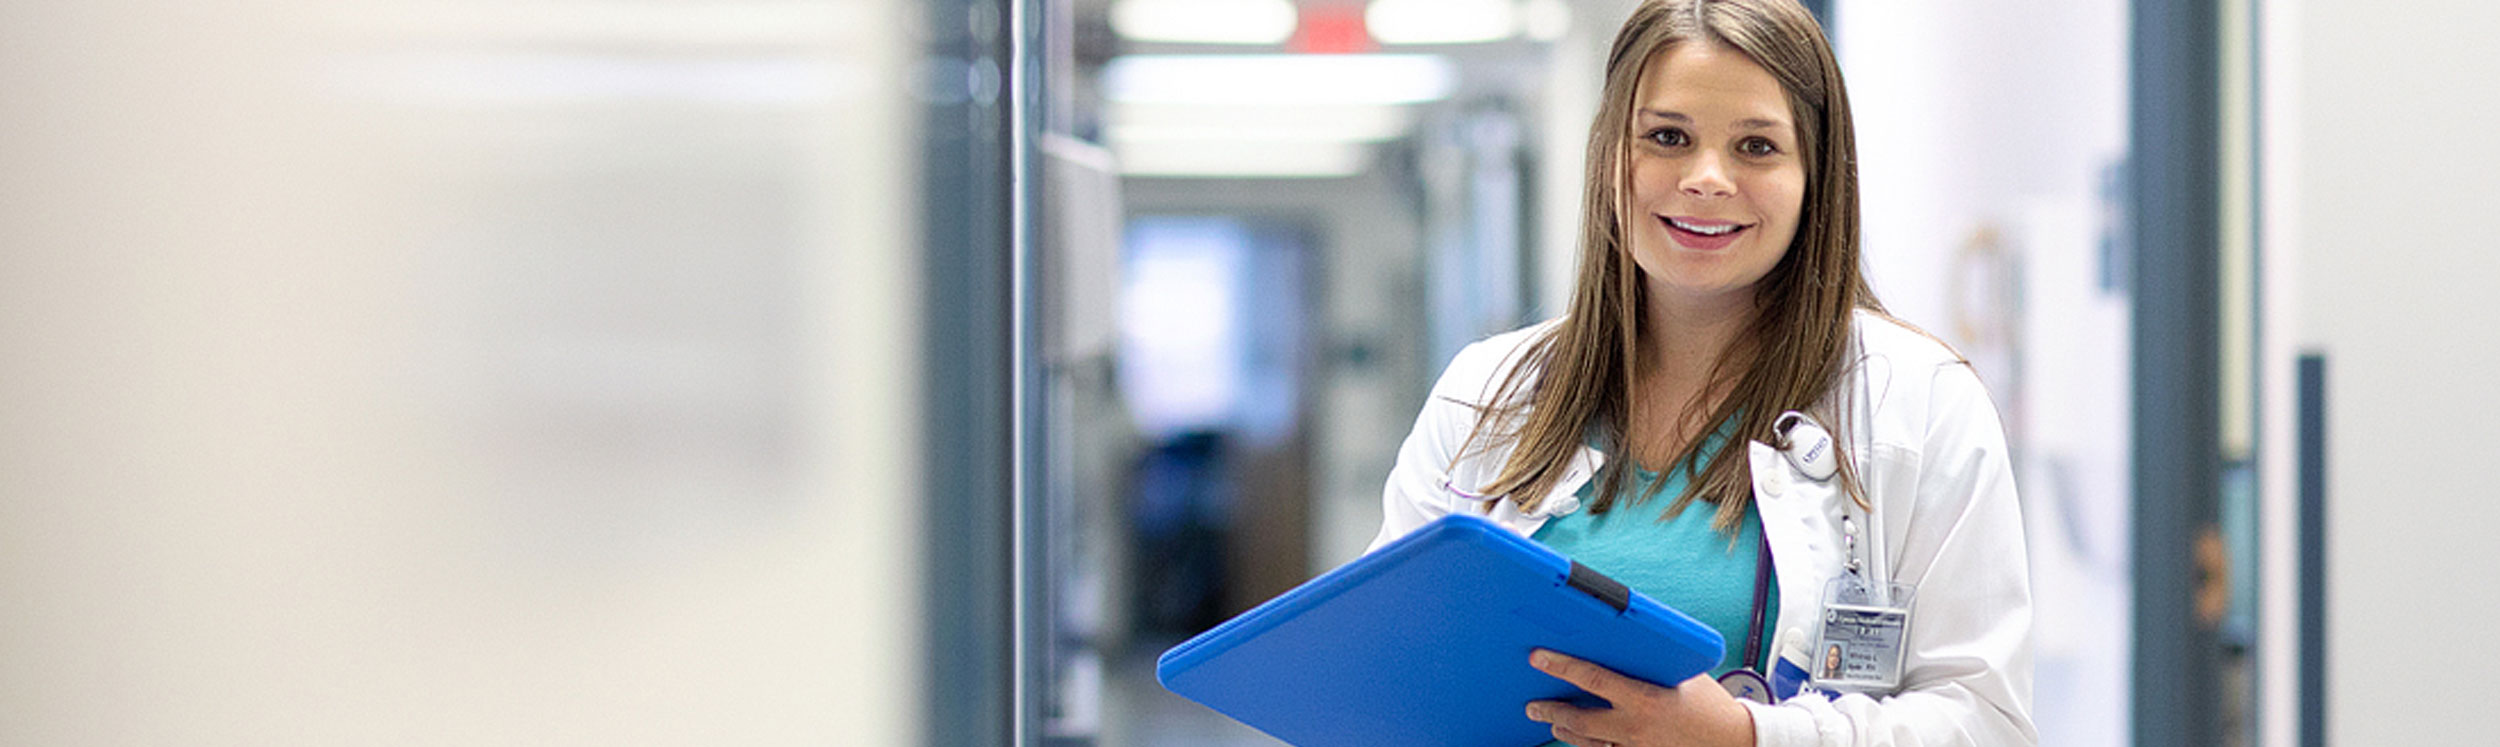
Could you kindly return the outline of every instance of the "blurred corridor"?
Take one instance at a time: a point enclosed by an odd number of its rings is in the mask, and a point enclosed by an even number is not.
[[[1573,278],[1587,133],[1604,52],[1630,0],[359,0],[0,2],[0,559],[0,744],[595,744],[1276,745],[1155,684],[1158,652],[1359,555],[1379,526],[1382,483],[1435,375],[1465,343],[1558,315]],[[2500,341],[2470,305],[2500,269],[2474,203],[2500,190],[2500,148],[2471,130],[2500,110],[2474,30],[2500,22],[2500,6],[2447,0],[2396,10],[2332,0],[2195,4],[1809,1],[1839,51],[1856,114],[1868,273],[1885,303],[1969,357],[2004,415],[2021,490],[2037,609],[2035,712],[2044,745],[2349,743],[2482,741],[2470,674],[2500,662],[2470,646],[2500,597],[2471,532],[2499,521],[2469,450],[2498,436],[2478,372],[2500,366]]]

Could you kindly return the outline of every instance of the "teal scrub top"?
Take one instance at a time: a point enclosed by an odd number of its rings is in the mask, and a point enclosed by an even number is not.
[[[1709,674],[1714,677],[1742,667],[1747,628],[1752,624],[1752,604],[1762,527],[1758,510],[1749,511],[1734,538],[1719,532],[1712,526],[1716,505],[1695,501],[1671,518],[1662,517],[1665,508],[1687,488],[1689,471],[1678,467],[1663,474],[1634,466],[1610,510],[1602,516],[1585,509],[1547,520],[1533,539],[1719,631],[1726,643],[1725,655]],[[1778,590],[1774,575],[1763,620],[1766,626],[1778,618]],[[1729,440],[1724,429],[1705,443],[1700,459],[1703,464]],[[1592,506],[1599,480],[1591,479],[1577,493],[1582,506]],[[1639,501],[1653,484],[1660,490]]]

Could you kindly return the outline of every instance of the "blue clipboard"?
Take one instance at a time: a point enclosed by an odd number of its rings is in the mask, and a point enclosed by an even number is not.
[[[1646,681],[1672,686],[1719,664],[1725,644],[1717,631],[1483,518],[1455,514],[1435,521],[1396,541],[1281,595],[1163,653],[1156,670],[1163,687],[1291,744],[1303,746],[1531,747],[1550,740],[1550,726],[1526,719],[1523,708],[1531,700],[1562,699],[1598,706],[1605,702],[1528,665],[1528,656],[1537,647],[1585,658]]]

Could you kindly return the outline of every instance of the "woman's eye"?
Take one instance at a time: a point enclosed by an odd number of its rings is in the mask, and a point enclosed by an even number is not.
[[[1739,151],[1748,156],[1759,157],[1766,157],[1780,152],[1777,145],[1764,138],[1748,138],[1738,144]]]
[[[1688,142],[1689,138],[1682,130],[1673,128],[1660,128],[1647,133],[1644,138],[1655,144],[1665,147],[1679,147],[1684,145]]]

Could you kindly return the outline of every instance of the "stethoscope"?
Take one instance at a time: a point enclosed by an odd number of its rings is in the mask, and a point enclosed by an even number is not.
[[[1767,704],[1774,702],[1775,694],[1764,672],[1768,667],[1762,651],[1770,588],[1775,572],[1765,526],[1760,530],[1757,539],[1757,564],[1752,593],[1750,621],[1741,666],[1720,676],[1718,682],[1734,697]],[[1831,434],[1810,418],[1797,411],[1787,411],[1774,421],[1773,428],[1775,442],[1801,474],[1818,482],[1829,480],[1837,471],[1837,460]]]

